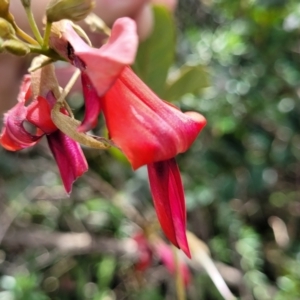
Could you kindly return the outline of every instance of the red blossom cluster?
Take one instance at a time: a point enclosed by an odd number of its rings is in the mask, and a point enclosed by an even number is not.
[[[83,121],[77,128],[77,132],[85,132],[96,126],[99,115],[103,114],[112,144],[119,148],[129,160],[134,170],[142,166],[147,166],[151,190],[157,215],[163,230],[168,239],[176,246],[181,249],[190,257],[190,253],[186,236],[186,214],[184,192],[179,171],[175,160],[175,156],[188,150],[206,123],[205,117],[195,112],[182,113],[176,106],[162,100],[149,89],[135,74],[129,66],[134,62],[138,44],[138,39],[135,22],[128,18],[121,18],[114,23],[109,41],[98,50],[90,46],[74,31],[71,21],[62,21],[57,24],[50,38],[50,47],[81,71],[81,78],[85,103],[85,115]],[[46,84],[44,78],[47,73],[43,71],[44,67],[30,76],[26,75],[22,84],[17,105],[5,114],[4,125],[0,138],[0,142],[4,148],[14,151],[26,148],[34,145],[45,135],[48,140],[49,146],[57,162],[66,191],[70,193],[73,182],[87,170],[87,163],[78,143],[58,129],[51,118],[51,111],[59,97],[50,84]],[[27,121],[36,127],[36,133],[28,132],[24,126]],[[68,115],[67,110],[60,108],[61,113]],[[43,85],[36,89],[32,88],[38,84]]]

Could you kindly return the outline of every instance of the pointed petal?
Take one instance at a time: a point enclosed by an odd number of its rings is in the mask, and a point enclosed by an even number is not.
[[[39,96],[39,97],[30,104],[27,109],[27,115],[26,117],[29,122],[33,124],[39,128],[44,132],[47,134],[49,134],[57,130],[56,126],[53,122],[51,118],[51,109],[49,104],[45,98]]]
[[[101,99],[102,108],[110,135],[115,144],[122,150],[129,160],[134,170],[141,166],[156,161],[162,161],[174,157],[179,153],[185,152],[189,148],[207,122],[204,117],[196,112],[190,113],[183,113],[179,110],[163,101],[150,90],[133,72],[130,68],[126,67],[113,86]]]
[[[51,134],[47,136],[49,146],[56,161],[58,166],[65,189],[68,194],[71,192],[72,186],[74,181],[84,173],[87,171],[88,167],[85,157],[78,143],[74,141],[69,137],[62,133],[62,132],[58,130]]]
[[[148,164],[148,173],[151,191],[153,198],[154,204],[158,219],[167,238],[176,246],[181,249],[190,258],[190,253],[186,235],[186,214],[184,194],[180,175],[178,167],[174,158],[167,160]]]
[[[77,128],[78,132],[84,132],[88,131],[96,126],[101,109],[100,100],[95,89],[85,71],[82,71],[81,76],[83,90],[83,94],[85,99],[85,115],[83,120],[80,126]]]

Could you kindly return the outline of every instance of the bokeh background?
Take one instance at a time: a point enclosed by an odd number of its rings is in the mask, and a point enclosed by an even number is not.
[[[193,110],[200,112],[207,118],[208,124],[190,150],[177,157],[185,187],[188,213],[188,229],[206,244],[217,267],[234,295],[242,300],[300,300],[300,205],[299,201],[300,169],[300,106],[299,102],[300,84],[300,3],[294,0],[180,0],[174,16],[166,7],[154,6],[154,28],[150,37],[141,43],[134,70],[162,98],[172,102],[184,111]],[[142,274],[136,275],[130,240],[139,229],[139,222],[130,217],[130,207],[135,208],[139,215],[151,221],[155,220],[145,168],[133,172],[123,155],[115,150],[103,151],[84,149],[90,168],[89,172],[77,181],[70,197],[65,195],[56,166],[44,141],[31,149],[15,153],[0,149],[0,300],[87,299],[175,299],[174,280],[158,259],[154,258],[150,267]],[[224,299],[205,270],[201,268],[191,268],[192,280],[187,289],[187,299],[214,300]],[[79,119],[83,113],[83,100],[80,93],[73,93],[69,100]],[[105,135],[102,118],[94,133]],[[94,242],[92,247],[86,247],[91,236]]]

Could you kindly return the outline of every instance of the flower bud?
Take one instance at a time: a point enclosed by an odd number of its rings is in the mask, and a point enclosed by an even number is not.
[[[51,0],[48,4],[46,11],[47,21],[51,23],[54,22],[59,21],[63,19],[68,19],[74,21],[79,21],[85,18],[93,9],[95,5],[95,0]]]
[[[24,7],[30,7],[31,5],[31,0],[21,0],[22,3]]]
[[[0,17],[0,37],[4,39],[6,39],[10,38],[15,35],[15,31],[12,25],[6,20]]]
[[[27,45],[20,41],[16,40],[7,40],[2,43],[2,48],[8,52],[17,56],[23,56],[27,55],[30,51],[30,49]]]
[[[6,19],[9,13],[9,7],[10,1],[8,0],[0,0],[0,16],[1,18],[5,18]]]

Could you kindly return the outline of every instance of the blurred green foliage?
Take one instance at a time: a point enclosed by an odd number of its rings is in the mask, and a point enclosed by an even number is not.
[[[300,298],[300,244],[299,240],[300,208],[299,200],[300,192],[300,105],[299,98],[300,67],[300,3],[292,0],[181,0],[175,18],[162,7],[155,7],[156,26],[152,36],[140,46],[135,69],[149,86],[164,99],[171,101],[185,111],[194,110],[201,112],[209,122],[191,149],[178,157],[186,190],[189,229],[208,244],[215,261],[230,266],[241,275],[235,282],[230,282],[230,273],[222,273],[234,293],[239,299],[276,300],[295,300]],[[50,232],[88,232],[98,236],[118,238],[131,236],[136,227],[125,217],[120,209],[106,199],[112,198],[109,193],[105,196],[107,186],[97,180],[101,178],[112,186],[132,204],[146,215],[153,211],[145,172],[142,168],[133,174],[118,153],[112,157],[108,153],[85,149],[92,171],[77,182],[70,198],[65,197],[52,160],[42,144],[35,148],[15,154],[0,150],[1,208],[3,215],[0,234],[13,235],[14,230],[31,230],[36,228]],[[161,267],[157,261],[144,275],[148,282],[134,278],[131,261],[125,257],[118,258],[107,253],[71,255],[44,247],[30,248],[9,244],[4,238],[0,253],[0,300],[87,299],[172,299],[171,276],[161,276]],[[203,272],[194,273],[194,281],[187,291],[188,299],[222,299],[209,277]],[[11,229],[5,231],[7,223]]]

